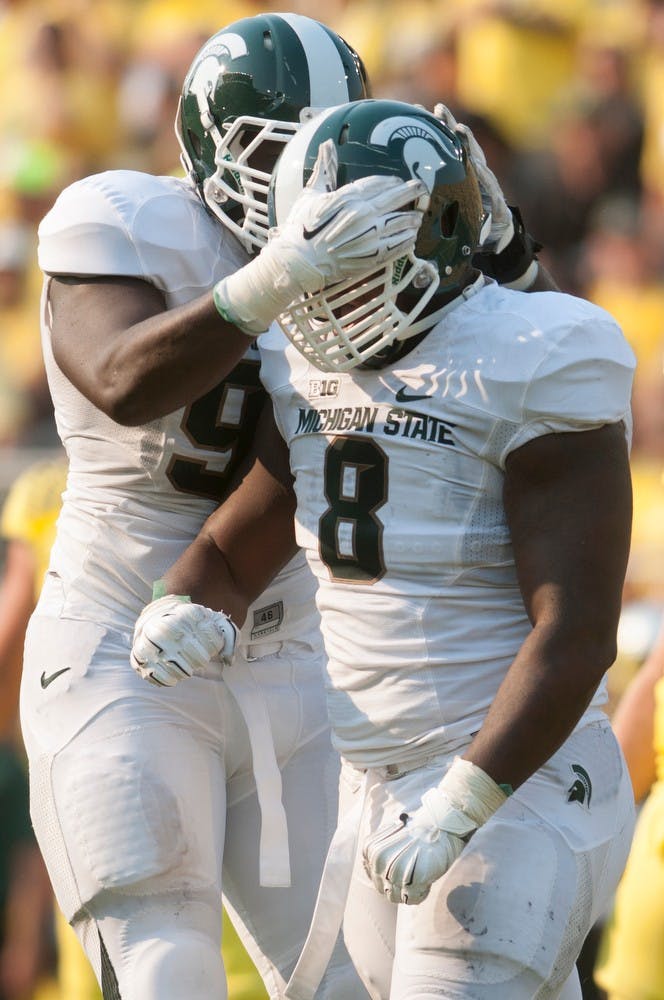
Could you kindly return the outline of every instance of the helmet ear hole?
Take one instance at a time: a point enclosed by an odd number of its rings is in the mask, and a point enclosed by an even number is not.
[[[440,228],[441,236],[445,238],[449,238],[454,234],[457,224],[459,216],[459,201],[449,203],[445,208],[441,214],[440,221]]]
[[[338,144],[341,145],[345,144],[348,140],[349,130],[349,126],[347,122],[342,128],[339,134],[338,140]]]

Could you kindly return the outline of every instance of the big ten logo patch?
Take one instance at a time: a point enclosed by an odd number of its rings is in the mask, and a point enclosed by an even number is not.
[[[330,398],[338,396],[340,384],[339,379],[335,378],[330,378],[326,379],[317,379],[309,381],[309,385],[308,398]]]
[[[253,612],[253,622],[250,636],[252,640],[274,633],[279,629],[283,621],[284,614],[283,601],[278,601],[265,607],[258,609]]]

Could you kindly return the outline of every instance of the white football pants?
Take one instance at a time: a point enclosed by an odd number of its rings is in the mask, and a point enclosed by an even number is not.
[[[373,1000],[574,1000],[582,996],[574,964],[589,929],[608,905],[626,861],[635,820],[631,786],[624,761],[608,722],[597,722],[576,731],[543,768],[525,783],[473,837],[458,859],[421,904],[411,906],[390,904],[371,884],[361,862],[361,845],[369,832],[397,821],[399,813],[415,811],[425,790],[437,784],[453,758],[438,755],[416,770],[378,769],[363,773],[345,764],[342,770],[341,813],[346,815],[358,798],[366,794],[344,924],[347,946]]]
[[[331,746],[325,705],[321,646],[290,642],[251,663],[239,661],[261,690],[280,771],[290,850],[291,888],[259,885],[259,854],[261,823],[248,730],[238,704],[223,679],[191,678],[170,689],[153,687],[137,676],[129,665],[130,636],[89,622],[34,615],[28,629],[21,697],[21,722],[30,765],[32,819],[60,907],[82,941],[107,1000],[225,1000],[227,992],[220,950],[222,893],[244,943],[262,975],[272,1000],[280,1000],[308,929],[327,846],[336,825],[339,761]],[[367,1000],[340,939],[317,997],[323,1000]]]

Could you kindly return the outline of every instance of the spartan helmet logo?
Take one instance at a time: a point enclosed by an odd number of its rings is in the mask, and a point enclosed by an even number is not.
[[[227,58],[234,59],[248,54],[248,49],[246,41],[241,34],[234,32],[227,31],[220,35],[210,43],[206,54],[215,56],[219,59]]]
[[[219,74],[219,65],[216,58],[208,56],[199,63],[193,71],[190,83],[190,91],[195,96],[200,117],[204,128],[209,128],[214,124],[209,108],[209,101]]]
[[[421,180],[427,185],[430,195],[434,188],[441,163],[445,161],[445,153],[440,144],[432,142],[430,138],[422,135],[415,137],[409,137],[404,144],[402,154],[412,176]]]
[[[577,802],[582,806],[589,808],[592,794],[592,784],[589,776],[587,772],[581,765],[573,764],[570,768],[577,777],[567,791],[567,802]]]
[[[459,138],[442,123],[411,113],[388,116],[375,125],[369,138],[369,145],[385,148],[387,154],[386,159],[393,163],[402,161],[408,175],[423,181],[429,193],[429,200],[416,241],[415,252],[418,257],[433,263],[441,277],[440,292],[458,291],[469,276],[470,261],[479,238],[483,213],[477,180]]]
[[[402,117],[391,117],[381,122],[373,131],[369,139],[370,143],[390,149],[395,147],[398,142],[402,144],[401,155],[411,175],[423,181],[431,194],[435,185],[438,171],[448,156],[434,128],[426,122],[420,121],[415,122]]]
[[[188,84],[189,91],[196,97],[198,108],[204,123],[205,127],[211,127],[212,121],[209,110],[209,101],[219,78],[220,70],[220,62],[237,58],[246,55],[248,51],[245,40],[239,34],[228,32],[212,43],[207,47],[204,57],[193,67]]]

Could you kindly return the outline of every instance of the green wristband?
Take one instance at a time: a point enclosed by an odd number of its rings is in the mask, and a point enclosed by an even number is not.
[[[153,601],[157,600],[168,595],[167,594],[166,583],[162,578],[153,583],[152,598]],[[169,595],[183,602],[191,602],[191,597],[187,595],[173,595],[175,594]]]
[[[263,327],[257,331],[251,329],[251,323],[244,324],[242,320],[235,314],[220,292],[219,286],[222,285],[225,279],[221,279],[213,288],[212,292],[214,305],[221,318],[235,327],[246,336],[254,338],[260,333],[266,330],[268,326]]]
[[[224,320],[234,325],[237,325],[237,319],[228,308],[227,304],[219,293],[218,285],[221,283],[217,283],[212,290],[214,304],[217,311]]]

